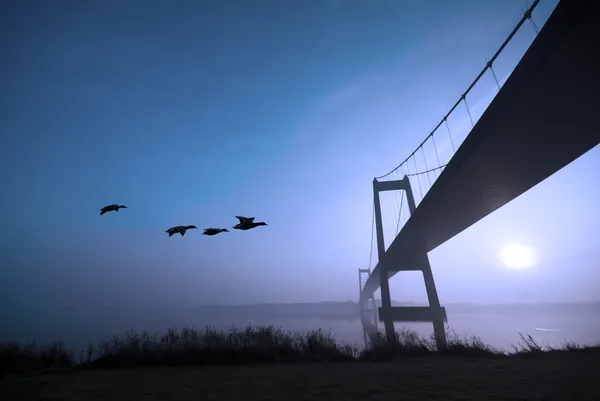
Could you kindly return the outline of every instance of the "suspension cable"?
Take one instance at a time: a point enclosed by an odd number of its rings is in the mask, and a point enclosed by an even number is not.
[[[422,153],[424,160],[425,169],[428,170],[428,168],[425,154],[424,149],[425,148],[421,147]],[[429,183],[430,188],[431,186],[431,182],[429,174],[427,174],[427,178]]]
[[[493,70],[493,66],[491,62],[492,61],[488,61],[488,67],[492,74],[494,80],[497,86],[499,92],[500,88],[500,85],[494,69]]]
[[[399,213],[401,212],[403,197],[403,191],[401,191],[401,198],[399,204]],[[400,181],[399,174],[401,173],[398,171],[396,171],[396,180]],[[394,191],[392,192],[396,195],[395,196],[394,200],[396,200],[398,196],[397,196],[396,192],[398,191]],[[397,236],[397,233],[396,234]]]
[[[397,222],[396,235],[398,235],[399,230],[399,226],[401,219],[402,210],[404,195],[404,191],[402,191],[400,206],[398,218]]]
[[[372,223],[371,240],[369,259],[369,263],[368,268],[371,269],[372,260],[373,246],[374,235],[375,217],[375,205],[373,201]]]
[[[394,231],[390,232],[393,227],[393,209],[391,206],[390,202],[383,201],[380,197],[380,204],[383,205],[384,211],[382,211],[382,223],[383,239],[384,249],[387,250],[387,246],[389,246],[390,240],[390,234]],[[391,217],[391,223],[388,222]]]
[[[435,152],[438,164],[439,167],[441,164],[438,152],[437,147],[435,140],[435,135],[432,135],[432,138]]]
[[[431,169],[427,171],[420,172],[411,174],[407,174],[408,177],[417,176],[431,172],[445,168],[447,165],[448,164],[443,164],[443,165]]]
[[[452,137],[451,133],[447,119],[446,117],[444,120],[447,128],[447,130],[450,140],[453,151],[453,153],[456,152],[456,151]]]
[[[472,127],[474,127],[474,123],[473,120],[468,104],[466,100],[466,95],[463,95],[462,99],[464,103],[470,120]]]
[[[536,35],[539,34],[539,29],[536,24],[532,17],[530,17],[529,20],[534,29],[536,33]]]
[[[536,33],[536,35],[539,34],[539,30],[534,20],[533,21],[532,13],[533,9],[531,8],[525,11],[524,12],[524,17],[528,19],[533,28]]]
[[[423,199],[422,188],[421,189],[420,179],[418,173],[418,168],[416,163],[416,159],[413,153],[413,161],[415,165],[415,171],[417,174],[417,178],[418,182],[419,190],[421,197],[421,199]]]

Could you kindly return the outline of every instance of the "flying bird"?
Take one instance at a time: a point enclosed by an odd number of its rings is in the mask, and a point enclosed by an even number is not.
[[[194,225],[190,225],[186,226],[175,226],[168,229],[165,232],[169,234],[169,237],[179,232],[181,236],[184,236],[187,230],[190,229],[196,229],[198,228]]]
[[[223,228],[224,229],[214,228],[206,228],[202,234],[204,235],[208,235],[212,236],[218,234],[222,232],[229,232],[227,229]]]
[[[235,216],[240,222],[234,226],[232,227],[235,229],[246,230],[254,228],[258,226],[266,226],[268,225],[264,222],[254,222],[254,217],[247,218],[242,216]]]
[[[108,212],[112,211],[119,212],[117,211],[121,208],[127,208],[127,206],[123,205],[112,204],[104,207],[101,209],[100,210],[100,215],[102,215]]]

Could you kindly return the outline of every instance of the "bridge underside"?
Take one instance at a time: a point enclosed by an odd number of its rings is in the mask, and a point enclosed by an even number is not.
[[[403,267],[397,265],[432,250],[494,211],[538,184],[600,143],[600,128],[598,117],[600,110],[600,48],[596,39],[600,37],[600,0],[562,0],[502,88],[420,204],[368,278],[361,294],[367,297],[380,287],[380,268],[386,268],[390,277]]]

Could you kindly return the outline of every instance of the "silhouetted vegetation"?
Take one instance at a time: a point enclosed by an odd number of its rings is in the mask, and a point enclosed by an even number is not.
[[[242,330],[234,328],[226,332],[209,327],[203,330],[185,328],[181,330],[170,329],[163,335],[130,332],[123,338],[116,337],[100,344],[95,358],[81,365],[94,368],[122,368],[163,365],[173,366],[192,365],[230,365],[298,362],[333,361],[348,361],[354,359],[355,350],[349,346],[339,346],[332,335],[321,330],[311,331],[305,334],[288,333],[273,327],[257,327],[249,326]]]
[[[287,332],[272,326],[264,327],[249,326],[244,329],[219,330],[209,327],[203,330],[189,329],[170,329],[163,335],[131,332],[122,337],[116,336],[95,346],[91,344],[75,358],[75,353],[66,349],[61,342],[39,346],[34,343],[24,346],[14,343],[0,344],[0,374],[15,374],[33,372],[53,372],[76,369],[117,369],[150,366],[204,366],[312,362],[371,361],[392,360],[401,357],[435,354],[450,354],[460,356],[485,357],[499,357],[503,358],[562,351],[600,352],[600,346],[582,346],[572,343],[566,343],[560,347],[541,346],[532,337],[522,335],[519,343],[513,346],[512,352],[494,348],[486,344],[477,336],[460,337],[453,331],[447,332],[448,347],[438,351],[433,338],[424,338],[411,330],[401,330],[396,333],[397,344],[388,344],[382,333],[371,336],[371,345],[363,349],[353,345],[340,345],[329,331],[315,330],[302,334]]]
[[[39,345],[34,342],[26,345],[21,345],[15,342],[0,344],[0,378],[7,373],[14,374],[45,371],[53,371],[72,368],[76,363],[73,353],[66,349],[61,342],[57,342],[47,345]]]

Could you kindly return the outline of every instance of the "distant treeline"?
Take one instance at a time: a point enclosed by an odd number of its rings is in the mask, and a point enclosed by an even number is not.
[[[266,316],[320,318],[351,320],[359,319],[359,305],[353,301],[341,302],[302,303],[276,304],[232,305],[208,305],[195,308],[199,313],[222,314],[229,316],[235,315],[250,316]],[[513,314],[530,313],[553,313],[569,311],[575,313],[579,311],[600,311],[600,302],[593,303],[556,303],[534,304],[481,304],[459,303],[444,305],[449,314],[480,313],[509,313]],[[423,304],[393,301],[393,306],[423,306]],[[376,305],[381,307],[381,302],[377,299]]]

